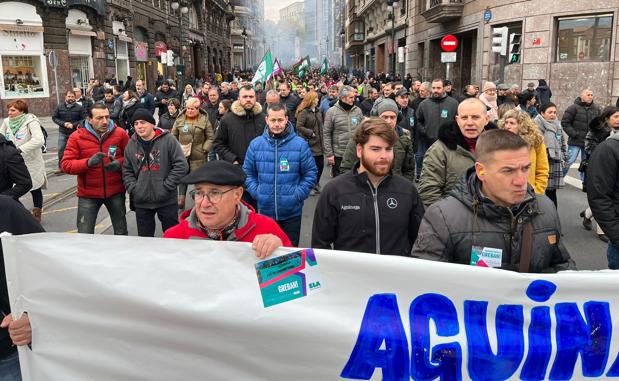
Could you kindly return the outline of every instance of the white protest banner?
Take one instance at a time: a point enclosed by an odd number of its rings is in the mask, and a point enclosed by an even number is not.
[[[264,308],[258,283],[254,256],[249,244],[186,240],[58,234],[43,234],[2,238],[13,313],[28,311],[33,330],[32,349],[19,348],[25,380],[327,380],[350,379],[395,380],[511,380],[619,378],[619,272],[569,272],[553,275],[523,275],[494,269],[439,263],[397,257],[315,250],[323,289],[316,294]],[[290,253],[294,249],[279,249],[275,255]]]

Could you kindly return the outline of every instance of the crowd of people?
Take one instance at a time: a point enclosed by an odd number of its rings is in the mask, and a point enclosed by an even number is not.
[[[584,89],[559,120],[549,85],[542,79],[520,92],[519,86],[484,82],[481,87],[469,84],[457,95],[449,80],[415,81],[409,76],[401,81],[360,73],[346,75],[335,70],[323,75],[312,69],[304,79],[288,72],[263,84],[248,82],[252,73],[225,81],[201,79],[182,86],[163,79],[151,93],[141,80],[108,87],[93,79],[90,89],[69,89],[52,116],[58,127],[58,175],[77,175],[77,232],[93,234],[99,209],[106,206],[116,235],[127,235],[126,197],[135,216],[139,236],[154,237],[158,218],[166,238],[251,242],[258,258],[270,256],[279,246],[299,246],[303,206],[308,197],[319,197],[314,212],[311,247],[401,256],[535,273],[576,269],[563,244],[556,193],[564,184],[565,176],[580,154],[579,169],[590,207],[581,212],[584,228],[591,230],[595,219],[599,238],[608,242],[608,267],[619,270],[619,142],[619,106],[600,107],[594,102],[592,89]],[[0,126],[0,189],[3,214],[0,229],[19,234],[41,231],[43,195],[47,182],[43,157],[45,131],[24,100],[8,102],[8,116]],[[4,278],[0,306],[5,316],[0,333],[0,360],[11,359],[16,364],[14,345],[30,343],[28,316],[12,321]],[[18,199],[30,191],[34,208],[26,214]],[[195,205],[187,209],[187,193]],[[321,186],[324,168],[330,170]]]

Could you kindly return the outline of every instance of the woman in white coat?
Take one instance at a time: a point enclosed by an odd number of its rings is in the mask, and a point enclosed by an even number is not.
[[[33,200],[33,204],[32,215],[41,223],[43,199],[42,189],[46,189],[47,181],[42,150],[45,140],[39,120],[35,115],[28,113],[28,104],[23,100],[19,99],[8,103],[7,108],[9,117],[5,119],[0,127],[0,133],[4,134],[7,139],[13,142],[20,152],[24,160],[31,178],[33,186],[31,192]]]

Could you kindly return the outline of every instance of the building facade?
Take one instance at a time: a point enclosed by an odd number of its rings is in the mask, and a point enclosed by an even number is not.
[[[408,27],[409,4],[410,0],[389,1],[373,0],[346,0],[345,13],[345,46],[350,66],[354,68],[375,73],[391,73],[404,74],[405,54]]]
[[[186,82],[199,76],[224,72],[231,69],[230,23],[234,17],[232,7],[223,0],[167,1],[163,0],[22,0],[18,1],[0,1],[0,26],[3,42],[0,46],[0,53],[3,77],[0,89],[0,103],[2,115],[6,115],[6,101],[22,98],[27,100],[33,113],[40,116],[50,116],[58,102],[63,102],[65,92],[74,87],[86,89],[89,78],[111,81],[122,85],[128,76],[145,81],[150,92],[156,91],[157,78],[180,78]]]
[[[582,89],[591,88],[598,104],[605,105],[615,101],[619,93],[619,3],[615,0],[592,0],[588,2],[569,0],[552,2],[540,0],[518,1],[490,0],[414,0],[414,11],[409,18],[406,71],[417,77],[427,80],[436,77],[451,77],[458,92],[468,83],[481,85],[484,80],[514,84],[526,87],[527,83],[545,79],[554,93],[552,99],[562,111],[577,97]],[[440,63],[441,52],[440,39],[449,33],[458,37],[457,61],[451,64],[450,72],[446,73],[446,64]],[[493,33],[506,26],[506,52],[493,53],[492,42]]]
[[[266,40],[264,32],[264,0],[232,0],[231,4],[234,10],[234,19],[232,23],[231,35],[232,57],[232,67],[236,70],[250,68],[258,64],[265,52]]]

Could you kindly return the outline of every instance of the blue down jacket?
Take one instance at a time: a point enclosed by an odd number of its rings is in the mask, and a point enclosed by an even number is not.
[[[317,169],[308,143],[302,138],[297,135],[290,121],[286,130],[281,137],[276,138],[271,135],[267,126],[262,135],[252,140],[247,151],[243,167],[247,176],[246,183],[246,189],[258,203],[258,213],[262,214],[277,220],[286,220],[301,215],[304,201],[316,183]]]

